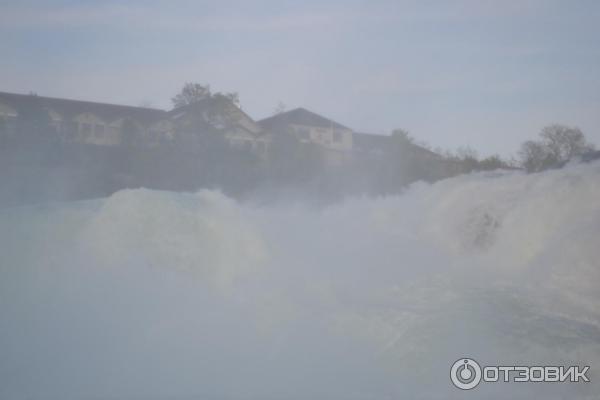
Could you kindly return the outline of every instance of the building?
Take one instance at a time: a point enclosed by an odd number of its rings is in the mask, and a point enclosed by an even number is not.
[[[223,139],[233,147],[249,150],[266,160],[273,138],[282,135],[291,135],[301,143],[316,145],[321,150],[328,165],[338,166],[355,157],[381,158],[388,149],[395,148],[396,142],[389,136],[359,133],[339,123],[303,108],[297,108],[256,122],[225,96],[219,94],[211,95],[197,102],[168,111],[159,109],[111,104],[0,92],[0,141],[38,132],[37,141],[43,135],[62,142],[101,146],[133,146],[154,147],[169,144],[178,144],[188,148],[201,145],[211,138]],[[404,155],[434,162],[439,161],[440,156],[409,141],[405,147]]]
[[[350,158],[353,148],[353,133],[351,129],[334,121],[303,108],[296,108],[296,109],[278,114],[262,120],[258,122],[261,127],[272,135],[278,135],[289,134],[293,135],[302,143],[309,143],[317,145],[324,150],[325,158],[330,165],[340,165],[346,160]]]
[[[148,108],[125,106],[85,101],[80,101],[46,97],[34,95],[26,95],[0,92],[0,117],[10,128],[4,130],[4,135],[13,135],[20,134],[19,130],[26,131],[33,124],[44,125],[46,135],[51,135],[55,139],[67,142],[109,146],[119,145],[124,143],[129,130],[144,136],[148,128],[167,117],[167,113],[161,110]]]
[[[174,109],[167,114],[178,132],[178,139],[186,142],[195,140],[199,132],[214,134],[222,137],[233,147],[246,149],[266,158],[269,142],[269,138],[265,131],[250,117],[230,100],[224,96],[218,94],[206,98],[195,103]]]
[[[233,147],[246,149],[266,159],[271,141],[275,135],[292,134],[301,142],[317,145],[323,152],[329,165],[340,165],[351,156],[353,148],[353,133],[350,128],[303,108],[299,108],[256,122],[226,97],[219,94],[209,96],[197,102],[168,111],[159,109],[108,104],[104,103],[0,92],[0,139],[9,139],[29,135],[35,130],[49,139],[69,143],[103,146],[142,146],[151,147],[174,143],[190,146],[199,145],[212,135],[222,138]]]
[[[196,139],[211,133],[221,135],[230,145],[249,149],[262,155],[266,154],[268,143],[267,137],[259,125],[227,98],[220,95],[211,96],[196,103],[168,111],[158,109],[111,104],[0,92],[0,138],[9,139],[38,130],[51,139],[69,143],[105,146],[133,145],[138,146],[157,146],[181,140],[185,143],[192,143]]]
[[[374,134],[370,133],[354,132],[353,137],[354,143],[354,151],[356,155],[378,156],[382,156],[393,149],[401,148],[404,154],[409,154],[414,157],[418,157],[423,160],[438,161],[444,158],[435,152],[423,146],[416,143],[411,139],[404,139],[402,136]]]
[[[379,157],[384,155],[386,149],[389,149],[390,141],[390,136],[375,134],[357,132],[353,132],[353,149],[356,154]]]

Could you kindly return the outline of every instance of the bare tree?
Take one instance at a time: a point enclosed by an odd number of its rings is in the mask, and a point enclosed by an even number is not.
[[[457,149],[456,154],[457,158],[461,160],[471,160],[478,161],[479,157],[479,156],[476,150],[468,146],[462,146]]]
[[[530,140],[522,144],[518,154],[522,167],[529,172],[537,172],[548,168],[555,162],[551,158],[546,147],[541,142]]]
[[[571,127],[555,124],[544,128],[543,128],[540,135],[546,147],[552,156],[559,161],[566,161],[574,157],[590,151],[594,151],[594,146],[588,143],[587,142],[584,135],[580,129],[575,127]]]
[[[540,134],[541,141],[527,141],[523,143],[518,154],[522,166],[529,172],[539,172],[554,167],[560,166],[574,157],[581,155],[594,150],[594,146],[586,141],[585,136],[579,128],[565,126],[563,125],[555,124],[543,128]]]
[[[207,98],[211,97],[211,91],[209,85],[203,85],[196,83],[187,82],[184,85],[180,93],[173,97],[172,100],[175,109],[186,105],[192,104]]]
[[[462,146],[457,149],[456,154],[456,159],[459,160],[464,172],[468,173],[469,172],[475,171],[480,169],[479,158],[477,151],[472,148],[468,146]]]

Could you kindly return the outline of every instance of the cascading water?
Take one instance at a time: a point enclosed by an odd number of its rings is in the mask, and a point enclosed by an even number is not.
[[[0,399],[434,399],[464,398],[466,393],[451,386],[448,370],[456,359],[469,356],[489,365],[590,365],[590,384],[485,384],[466,394],[479,398],[599,398],[600,353],[600,162],[532,175],[517,172],[467,175],[431,184],[415,184],[400,197],[358,198],[320,209],[299,204],[243,205],[213,191],[185,194],[128,189],[101,200],[4,210],[0,214]]]

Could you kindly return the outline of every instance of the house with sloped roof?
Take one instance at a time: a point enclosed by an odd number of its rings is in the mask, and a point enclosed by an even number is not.
[[[353,133],[351,129],[339,123],[308,110],[304,108],[298,108],[258,121],[259,125],[266,131],[273,135],[292,134],[302,143],[316,144],[324,151],[326,158],[331,164],[338,165],[350,157],[353,147]]]
[[[179,140],[186,142],[193,141],[198,132],[213,133],[221,136],[233,147],[246,149],[254,152],[262,156],[266,156],[269,140],[263,129],[250,117],[227,97],[217,94],[188,105],[176,108],[167,113],[173,123]]]
[[[360,132],[354,132],[353,137],[353,145],[354,151],[358,154],[381,156],[395,144],[393,143],[401,143],[407,153],[410,153],[414,156],[418,156],[424,159],[437,160],[441,159],[442,156],[429,149],[410,140],[398,140],[394,141],[394,136]]]
[[[358,153],[368,155],[380,156],[383,155],[386,149],[389,148],[389,142],[390,136],[384,135],[375,134],[359,132],[353,132],[353,150]]]
[[[123,144],[123,130],[127,127],[132,127],[143,136],[147,128],[169,117],[165,111],[157,109],[110,104],[94,102],[0,92],[0,118],[11,127],[10,132],[4,133],[13,135],[18,133],[19,124],[32,119],[46,123],[50,128],[45,134],[54,135],[57,139],[69,142],[111,146]],[[144,140],[144,136],[139,139]]]
[[[28,127],[24,122],[33,119],[47,126],[44,133],[64,142],[107,146],[130,145],[155,146],[174,142],[180,139],[185,143],[194,143],[193,138],[212,133],[222,135],[229,144],[265,154],[268,143],[261,127],[226,97],[218,95],[211,96],[192,104],[169,111],[151,108],[126,106],[94,102],[0,92],[0,137],[12,137],[19,134],[19,127]]]

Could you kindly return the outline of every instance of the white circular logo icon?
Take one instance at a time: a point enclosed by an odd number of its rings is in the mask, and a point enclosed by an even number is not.
[[[480,383],[482,376],[481,366],[475,360],[468,358],[461,358],[452,365],[450,373],[450,377],[453,384],[458,388],[464,390],[469,390],[474,388]]]

